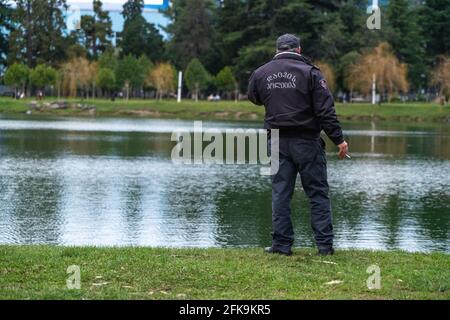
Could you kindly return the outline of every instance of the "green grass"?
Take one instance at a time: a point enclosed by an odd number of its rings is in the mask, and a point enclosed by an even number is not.
[[[450,299],[450,256],[443,253],[424,254],[418,253],[345,250],[339,251],[332,257],[317,257],[312,249],[296,249],[292,257],[266,255],[259,249],[193,249],[129,248],[58,247],[50,246],[0,246],[0,299]],[[73,264],[81,267],[81,290],[70,290],[66,288],[67,268]],[[369,274],[365,272],[369,266],[375,264],[381,268],[381,290],[368,290],[366,283]]]
[[[115,102],[102,99],[93,100],[69,100],[73,102],[88,104],[96,107],[95,116],[118,116],[158,118],[200,119],[235,120],[262,120],[264,116],[264,107],[253,106],[250,102],[242,101],[235,103],[231,101],[223,101],[216,103],[203,101],[196,103],[191,100],[185,100],[179,104],[172,100],[161,101],[151,100],[131,100],[127,102],[119,99]],[[384,104],[377,106],[366,104],[337,104],[337,112],[341,119],[356,120],[378,120],[401,121],[425,121],[429,122],[438,121],[450,122],[450,106],[444,106],[430,103]],[[17,101],[10,98],[0,98],[0,113],[9,114],[23,114],[29,109],[27,105],[31,99]],[[93,116],[90,112],[74,109],[56,110],[32,111],[36,115],[81,116]],[[47,98],[47,103],[56,99]]]

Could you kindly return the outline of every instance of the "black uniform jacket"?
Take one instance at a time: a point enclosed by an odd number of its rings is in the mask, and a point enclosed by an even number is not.
[[[264,105],[266,110],[265,129],[280,129],[280,132],[289,132],[304,138],[318,138],[323,129],[328,137],[337,145],[344,142],[343,133],[335,112],[333,96],[327,86],[327,82],[318,68],[301,55],[293,52],[283,52],[278,54],[269,62],[255,70],[249,81],[248,94],[249,100],[258,105]]]

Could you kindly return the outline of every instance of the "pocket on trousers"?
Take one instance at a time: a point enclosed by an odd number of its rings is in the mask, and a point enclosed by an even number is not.
[[[326,152],[326,143],[323,138],[320,138],[319,140],[318,147],[319,145],[318,156],[318,160],[326,164],[327,163]]]

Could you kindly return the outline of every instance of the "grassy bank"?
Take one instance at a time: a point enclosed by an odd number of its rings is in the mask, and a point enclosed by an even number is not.
[[[270,256],[263,253],[261,249],[172,249],[128,248],[77,248],[42,246],[0,246],[0,299],[7,299],[450,299],[450,255],[437,253],[427,254],[397,252],[349,251],[339,251],[334,257],[318,258],[311,249],[297,249],[292,257]],[[68,290],[66,286],[66,269],[72,265],[79,265],[81,272],[81,290]],[[365,272],[370,265],[378,265],[381,269],[381,290],[368,290],[366,282],[369,275]]]
[[[172,100],[165,101],[147,100],[131,100],[127,102],[122,100],[115,101],[97,99],[93,100],[69,100],[70,103],[88,105],[96,108],[90,111],[73,108],[62,110],[55,109],[32,110],[33,115],[84,116],[125,116],[132,117],[165,118],[220,120],[261,120],[264,116],[264,108],[253,105],[246,101],[235,103],[231,101],[224,101],[216,103],[202,101],[198,103],[189,100],[185,100],[179,104]],[[337,114],[343,119],[352,120],[374,120],[409,121],[450,122],[450,106],[441,106],[437,104],[403,104],[384,104],[380,106],[373,106],[369,104],[337,104]],[[10,98],[0,98],[0,113],[9,114],[23,114],[29,110],[30,99],[17,101]],[[46,102],[51,102],[56,99],[47,98]]]

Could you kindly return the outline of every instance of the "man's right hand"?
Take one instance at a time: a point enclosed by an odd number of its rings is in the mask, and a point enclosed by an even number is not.
[[[345,159],[345,158],[348,153],[348,143],[344,141],[342,144],[338,145],[339,149],[339,151],[338,155],[341,160]]]

